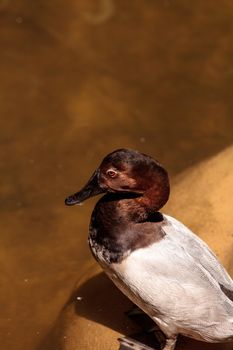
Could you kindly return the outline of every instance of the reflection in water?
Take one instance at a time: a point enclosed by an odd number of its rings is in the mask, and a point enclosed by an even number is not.
[[[1,291],[0,295],[1,311],[0,325],[1,333],[1,345],[4,350],[35,349],[55,322],[75,283],[85,272],[91,258],[86,245],[86,235],[90,213],[94,202],[88,201],[81,210],[68,210],[63,205],[63,198],[84,183],[87,175],[94,169],[103,155],[118,147],[132,147],[156,157],[167,166],[172,176],[227,147],[232,141],[233,122],[231,113],[232,103],[233,68],[232,63],[233,9],[231,0],[215,1],[198,1],[191,3],[184,1],[139,2],[113,1],[113,8],[102,23],[91,23],[86,16],[87,12],[94,19],[105,2],[85,1],[35,2],[24,0],[20,2],[3,0],[0,4],[1,38],[1,80],[0,109],[1,155],[0,159],[1,175]]]

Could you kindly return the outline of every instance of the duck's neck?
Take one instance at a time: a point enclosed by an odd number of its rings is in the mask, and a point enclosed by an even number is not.
[[[144,214],[147,218],[147,215],[151,215],[151,213],[155,212],[161,209],[166,203],[169,197],[170,189],[169,183],[166,178],[162,178],[158,181],[152,186],[147,190],[145,192],[142,197],[138,198],[137,200],[140,206],[144,208]]]
[[[153,188],[141,197],[133,194],[107,194],[97,203],[92,215],[89,236],[89,243],[92,251],[96,259],[100,260],[99,253],[109,263],[121,261],[127,252],[149,245],[163,237],[163,231],[159,228],[163,222],[163,215],[156,211],[161,208],[154,196],[159,193],[157,188]],[[159,203],[166,202],[166,198],[164,194]],[[155,221],[158,225],[151,227]]]

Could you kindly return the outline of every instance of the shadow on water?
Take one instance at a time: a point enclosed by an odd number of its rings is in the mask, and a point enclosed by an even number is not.
[[[66,333],[66,327],[72,328],[71,323],[77,317],[83,317],[87,320],[94,321],[120,333],[127,335],[135,339],[146,341],[149,346],[159,349],[153,335],[145,338],[140,338],[142,328],[136,326],[125,314],[133,305],[122,293],[121,294],[105,274],[101,273],[88,280],[79,287],[74,290],[70,298],[60,314],[53,330],[48,334],[46,338],[36,350],[51,350],[70,349],[63,346],[63,341],[61,340]],[[178,342],[177,349],[188,349],[193,350],[197,349],[206,350],[232,350],[232,344],[210,344],[196,341],[188,338],[180,337]],[[73,324],[72,341],[79,338],[79,324]],[[87,337],[93,337],[88,328],[88,321],[86,323]],[[153,324],[148,317],[147,324],[152,326]],[[65,323],[69,320],[67,325]]]
[[[63,199],[83,183],[104,155],[115,148],[124,147],[136,148],[157,158],[166,165],[172,176],[229,146],[232,142],[233,124],[232,114],[233,106],[232,94],[233,80],[232,52],[233,32],[233,9],[231,0],[215,1],[198,1],[189,3],[185,1],[135,2],[110,0],[97,2],[82,0],[54,1],[6,0],[0,2],[0,47],[1,51],[0,68],[0,115],[1,233],[0,241],[1,283],[0,301],[1,305],[0,331],[2,348],[8,350],[34,349],[54,322],[62,306],[66,301],[74,283],[83,274],[89,255],[86,245],[86,234],[92,203],[86,204],[81,213],[76,210],[67,210],[63,206]]]

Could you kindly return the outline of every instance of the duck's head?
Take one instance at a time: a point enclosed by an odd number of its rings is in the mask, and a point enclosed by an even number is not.
[[[107,155],[103,160],[98,168],[84,187],[78,192],[70,196],[65,200],[65,204],[68,205],[80,204],[85,200],[93,196],[103,193],[119,193],[123,198],[125,193],[126,199],[130,195],[138,197],[142,204],[150,206],[152,210],[158,210],[167,202],[169,195],[169,179],[166,171],[159,163],[149,156],[134,150],[126,149],[119,149]]]

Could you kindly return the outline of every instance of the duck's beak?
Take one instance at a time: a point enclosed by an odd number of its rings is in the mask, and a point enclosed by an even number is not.
[[[65,199],[65,204],[69,206],[82,203],[84,201],[89,198],[102,193],[106,192],[104,188],[100,187],[99,182],[99,178],[98,174],[99,174],[98,170],[94,172],[94,173],[86,185],[78,192],[70,196]]]

